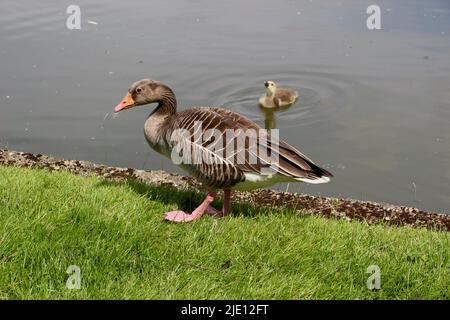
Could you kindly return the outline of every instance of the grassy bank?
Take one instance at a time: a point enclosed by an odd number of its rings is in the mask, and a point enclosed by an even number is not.
[[[164,187],[147,186],[139,183],[111,182],[94,177],[86,178],[63,172],[53,173],[43,170],[34,170],[0,166],[0,298],[143,298],[147,299],[222,298],[300,299],[311,298],[325,299],[426,298],[449,299],[450,275],[450,233],[408,228],[396,228],[379,225],[371,226],[358,222],[349,222],[271,209],[258,209],[242,204],[233,206],[233,216],[219,220],[208,217],[191,224],[171,224],[162,222],[163,212],[175,208],[190,209],[202,198],[201,194]],[[381,290],[373,291],[367,289],[367,267],[376,264],[381,268]],[[72,264],[81,268],[81,290],[66,289],[67,269]]]

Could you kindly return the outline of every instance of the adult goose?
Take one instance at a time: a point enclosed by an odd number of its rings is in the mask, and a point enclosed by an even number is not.
[[[147,118],[144,128],[145,136],[151,148],[170,158],[202,183],[209,190],[205,199],[191,214],[181,211],[173,211],[165,213],[165,220],[177,222],[188,222],[198,219],[205,213],[217,216],[227,216],[230,211],[230,193],[232,189],[247,190],[269,186],[276,183],[301,181],[311,183],[324,183],[329,181],[332,174],[316,165],[307,157],[290,145],[276,138],[277,131],[267,132],[256,124],[240,114],[222,108],[204,107],[193,107],[177,113],[177,102],[174,92],[166,85],[156,80],[144,79],[133,84],[124,98],[115,108],[115,112],[146,104],[157,103],[156,107]],[[218,211],[211,206],[219,189],[224,189],[224,195],[222,211]]]
[[[265,81],[264,83],[266,94],[262,96],[259,100],[260,105],[265,108],[276,108],[289,106],[295,103],[299,96],[298,92],[290,88],[283,88],[279,87],[272,81]]]

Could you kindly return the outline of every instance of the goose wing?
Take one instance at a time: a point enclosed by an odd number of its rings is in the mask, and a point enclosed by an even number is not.
[[[288,144],[280,140],[274,139],[264,130],[254,122],[239,114],[226,109],[203,107],[195,107],[179,113],[174,120],[166,138],[167,142],[176,153],[183,149],[183,156],[182,165],[192,174],[208,185],[220,188],[228,187],[245,180],[245,173],[259,174],[278,174],[301,181],[316,183],[327,182],[332,174],[314,164],[310,159]]]
[[[298,92],[292,89],[288,88],[277,88],[274,98],[275,104],[279,107],[280,107],[294,103],[298,97]]]
[[[326,170],[318,166],[308,157],[292,146],[282,140],[274,138],[272,140],[270,136],[265,139],[258,139],[258,146],[265,148],[273,155],[272,159],[277,159],[277,161],[271,163],[271,166],[279,173],[298,180],[313,183],[319,183],[328,182],[333,175]],[[260,126],[242,115],[226,109],[214,108],[213,110],[217,113],[229,118],[241,128],[248,128],[256,130],[262,129]],[[261,166],[250,166],[251,170],[253,168],[257,169],[251,173],[261,172]],[[260,158],[262,164],[266,166],[268,165],[264,159]],[[264,130],[262,134],[258,137],[263,136],[264,132],[271,133]],[[247,172],[246,165],[242,169]]]

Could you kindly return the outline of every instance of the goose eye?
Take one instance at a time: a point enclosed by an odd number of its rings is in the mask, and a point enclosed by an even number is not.
[[[136,91],[138,93],[142,92],[142,89],[141,88],[137,88]]]

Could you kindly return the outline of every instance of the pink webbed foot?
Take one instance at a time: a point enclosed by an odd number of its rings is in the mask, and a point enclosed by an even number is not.
[[[215,196],[215,193],[211,192],[209,193],[208,193],[205,199],[200,205],[200,206],[196,208],[192,214],[189,214],[182,211],[175,211],[167,212],[165,215],[165,220],[171,221],[174,222],[189,222],[200,218],[207,210],[210,205],[214,200]]]
[[[222,217],[223,215],[222,211],[218,210],[211,206],[208,206],[205,212],[206,213],[210,216],[215,217]]]
[[[194,216],[193,214],[189,214],[179,210],[175,210],[177,211],[172,211],[165,213],[164,219],[168,221],[177,222],[189,222],[197,219],[201,217],[199,216]]]

